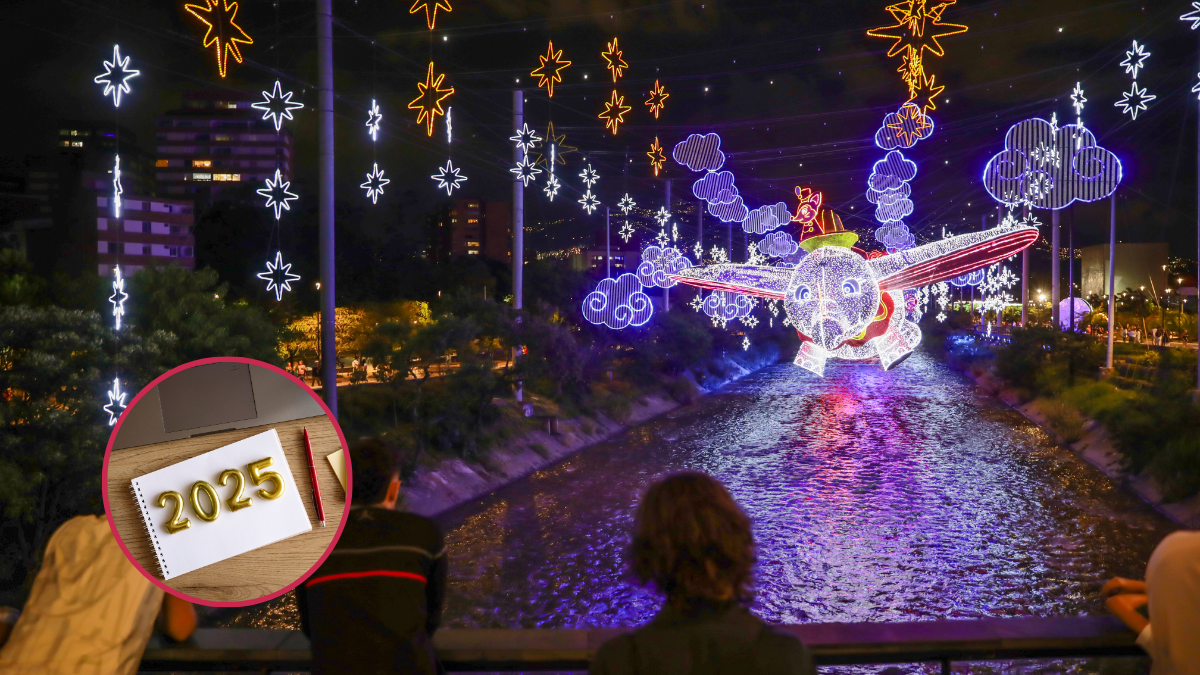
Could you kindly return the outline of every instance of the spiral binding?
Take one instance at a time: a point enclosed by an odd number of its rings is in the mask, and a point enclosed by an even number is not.
[[[143,523],[155,555],[155,563],[159,572],[158,576],[165,579],[167,575],[167,568],[164,560],[164,556],[160,548],[160,543],[150,520],[149,509],[140,490],[135,480],[130,485],[130,490],[139,505],[141,511]]]

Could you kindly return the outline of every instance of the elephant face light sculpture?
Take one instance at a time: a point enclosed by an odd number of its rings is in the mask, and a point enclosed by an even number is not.
[[[700,288],[733,292],[783,302],[790,324],[796,328],[802,343],[794,363],[822,376],[827,359],[860,360],[878,358],[885,371],[901,363],[920,343],[920,328],[906,318],[904,290],[926,286],[984,268],[1013,255],[1033,244],[1039,235],[1036,227],[1003,227],[957,236],[870,260],[852,246],[858,238],[851,232],[839,231],[815,236],[800,242],[809,253],[793,268],[726,263],[690,268],[670,276],[674,280]]]

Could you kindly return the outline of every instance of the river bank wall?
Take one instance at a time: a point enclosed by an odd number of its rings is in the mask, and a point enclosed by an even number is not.
[[[664,388],[643,395],[632,403],[629,415],[619,422],[599,413],[567,419],[545,420],[546,426],[520,435],[488,451],[482,462],[470,462],[456,458],[443,460],[432,466],[419,468],[403,488],[404,508],[421,515],[434,516],[477,498],[559,462],[584,449],[686,404],[671,397]],[[780,362],[780,352],[772,347],[722,357],[728,375],[721,378],[710,377],[698,383],[688,370],[683,375],[693,382],[699,395],[705,395],[758,370]],[[517,405],[512,401],[503,401],[502,405]]]
[[[1072,442],[1057,433],[1047,416],[1038,409],[1038,400],[1024,401],[1017,391],[1007,387],[989,371],[966,367],[963,372],[987,393],[1000,399],[1041,429],[1060,446],[1085,460],[1169,519],[1185,528],[1200,529],[1200,494],[1178,502],[1165,501],[1160,483],[1147,471],[1132,475],[1125,467],[1122,454],[1101,424],[1090,418],[1085,421],[1080,439]]]

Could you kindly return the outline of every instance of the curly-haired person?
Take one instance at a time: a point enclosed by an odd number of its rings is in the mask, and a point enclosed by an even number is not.
[[[810,653],[797,638],[767,625],[745,609],[752,596],[749,588],[755,556],[750,521],[723,486],[713,478],[695,471],[672,475],[650,486],[639,505],[630,552],[631,570],[641,582],[655,586],[667,599],[656,617],[636,631],[616,637],[601,646],[589,672],[593,675],[655,674],[660,675],[715,675],[723,673],[790,675],[813,675],[815,671]]]

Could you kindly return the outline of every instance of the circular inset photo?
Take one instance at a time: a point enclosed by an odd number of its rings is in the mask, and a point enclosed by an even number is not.
[[[344,528],[343,515],[352,493],[350,462],[342,430],[317,395],[299,380],[275,366],[250,359],[230,357],[198,360],[171,370],[153,381],[133,399],[115,426],[108,445],[103,468],[104,502],[114,534],[128,558],[163,590],[190,601],[211,606],[245,606],[278,597],[308,577],[326,559]]]

